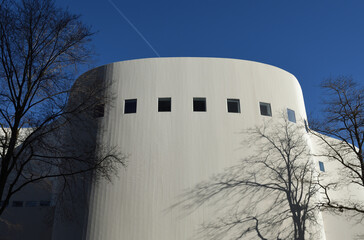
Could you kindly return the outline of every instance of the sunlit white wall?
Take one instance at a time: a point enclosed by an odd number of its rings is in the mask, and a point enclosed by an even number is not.
[[[183,209],[169,207],[180,200],[180,196],[183,192],[226,168],[235,164],[251,152],[241,143],[247,140],[242,130],[253,127],[272,117],[260,115],[259,102],[271,103],[273,118],[277,117],[288,108],[295,111],[297,121],[302,123],[306,116],[302,93],[299,83],[293,75],[281,69],[265,64],[242,60],[211,58],[154,58],[117,62],[99,68],[100,71],[105,71],[104,80],[113,84],[109,94],[115,96],[114,102],[106,106],[105,116],[100,121],[101,130],[99,135],[103,142],[112,145],[117,145],[124,154],[129,154],[127,169],[120,169],[118,176],[114,178],[112,183],[102,181],[92,187],[86,239],[171,240],[181,240],[192,239],[196,234],[201,224],[215,218],[212,206],[203,206],[190,214],[185,214]],[[172,112],[158,112],[158,97],[170,97],[172,101]],[[205,97],[207,102],[207,112],[193,112],[193,97]],[[240,99],[241,113],[227,113],[227,98]],[[137,99],[137,112],[133,114],[123,114],[125,99]]]

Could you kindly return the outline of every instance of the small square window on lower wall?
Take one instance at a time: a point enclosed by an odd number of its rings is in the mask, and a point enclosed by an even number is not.
[[[126,101],[125,99],[124,114],[127,114],[136,113],[137,109],[137,99],[127,99]]]
[[[287,108],[287,110],[288,120],[292,122],[296,123],[295,111]]]
[[[12,207],[23,207],[23,201],[13,201],[12,203]]]
[[[25,207],[37,207],[38,206],[38,202],[36,201],[26,201],[25,203]]]
[[[41,201],[39,202],[39,206],[45,207],[50,206],[50,201],[44,200],[46,201]]]
[[[228,112],[233,113],[240,113],[240,103],[239,99],[227,99],[227,108]]]
[[[158,101],[158,112],[171,112],[171,98],[159,98]]]
[[[325,170],[324,163],[320,161],[319,160],[319,165],[320,171],[325,172]]]
[[[272,116],[271,107],[270,103],[261,102],[259,103],[260,105],[260,111],[261,115],[266,116]]]
[[[193,111],[198,112],[206,112],[206,98],[193,98]]]

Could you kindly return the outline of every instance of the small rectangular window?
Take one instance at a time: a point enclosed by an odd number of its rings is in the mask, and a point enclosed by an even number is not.
[[[12,203],[12,207],[23,207],[23,201],[13,201]]]
[[[50,206],[50,201],[40,201],[40,204],[38,205],[43,206]]]
[[[34,207],[38,206],[38,202],[36,201],[26,201],[25,203],[25,207]]]
[[[204,112],[206,112],[206,98],[193,98],[193,111]]]
[[[158,101],[158,112],[171,112],[171,98],[159,98]]]
[[[292,122],[296,123],[295,111],[287,108],[287,110],[288,120]]]
[[[106,105],[102,104],[99,104],[94,107],[94,111],[93,114],[94,118],[97,118],[104,117],[104,106]]]
[[[228,112],[235,113],[240,113],[240,103],[239,99],[227,99],[227,106]]]
[[[129,100],[125,100],[125,104],[124,111],[125,114],[136,113],[137,109],[137,99],[127,99]]]
[[[271,107],[270,103],[268,103],[260,102],[260,111],[261,115],[266,116],[272,116]]]
[[[319,165],[320,171],[325,172],[325,170],[324,163],[320,161],[319,160]]]

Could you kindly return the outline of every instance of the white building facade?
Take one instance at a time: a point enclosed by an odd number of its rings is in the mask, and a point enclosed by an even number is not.
[[[112,183],[100,182],[92,187],[87,225],[82,237],[89,240],[104,239],[152,240],[171,239],[179,240],[194,239],[201,225],[215,217],[216,209],[210,206],[202,206],[191,213],[185,214],[183,209],[171,208],[179,199],[182,193],[232,165],[238,164],[239,160],[251,153],[242,143],[245,138],[241,131],[258,126],[267,120],[281,117],[281,112],[287,112],[302,124],[306,119],[306,112],[301,88],[296,78],[291,74],[281,69],[268,65],[244,60],[210,58],[154,58],[117,62],[95,69],[102,73],[105,81],[111,83],[110,94],[116,98],[106,107],[104,117],[100,119],[102,141],[119,147],[122,152],[128,155],[128,165],[126,169],[122,169]],[[324,231],[320,238],[325,239]]]
[[[128,156],[126,168],[120,168],[118,174],[109,182],[103,179],[91,186],[87,214],[81,217],[83,224],[65,227],[56,222],[53,227],[53,239],[61,239],[114,240],[118,239],[133,240],[184,240],[195,239],[202,224],[207,223],[216,217],[216,209],[211,205],[203,205],[187,215],[184,209],[172,207],[180,201],[181,195],[187,190],[232,166],[238,164],[241,159],[252,153],[250,149],[242,144],[247,138],[242,131],[261,125],[266,121],[281,117],[282,112],[287,113],[290,120],[299,123],[305,122],[307,118],[302,91],[297,79],[291,74],[276,67],[256,62],[232,59],[210,58],[191,58],[158,58],[134,60],[112,63],[95,69],[79,77],[86,79],[96,72],[96,76],[106,82],[110,87],[107,94],[113,97],[110,103],[106,104],[103,116],[98,119],[100,141],[111,146],[117,146],[120,151]],[[350,225],[343,227],[340,221],[348,221],[320,213],[319,219],[323,218],[319,239],[354,239],[363,225],[354,231]]]

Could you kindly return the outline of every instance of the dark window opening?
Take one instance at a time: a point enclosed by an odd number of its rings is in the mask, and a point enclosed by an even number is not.
[[[193,98],[193,111],[204,112],[206,111],[206,98]]]
[[[319,160],[319,165],[320,171],[325,172],[325,170],[324,163],[320,161]]]
[[[288,120],[292,122],[296,123],[295,111],[287,108],[287,110]]]
[[[12,207],[23,207],[23,201],[13,201],[12,203]]]
[[[270,103],[268,103],[260,102],[260,109],[261,115],[266,116],[272,116],[271,107]]]
[[[228,112],[235,113],[240,113],[240,104],[239,99],[227,99],[227,104]]]
[[[125,114],[136,113],[137,109],[137,99],[127,99],[129,100],[125,100],[125,105],[124,112]]]
[[[26,201],[25,203],[25,207],[36,207],[38,205],[37,202],[38,201]]]
[[[50,201],[40,201],[40,206],[50,206]]]
[[[97,118],[104,117],[104,109],[105,105],[103,104],[99,104],[94,107],[94,111],[93,114],[94,118]]]
[[[158,101],[158,112],[171,112],[171,98],[159,98]]]

